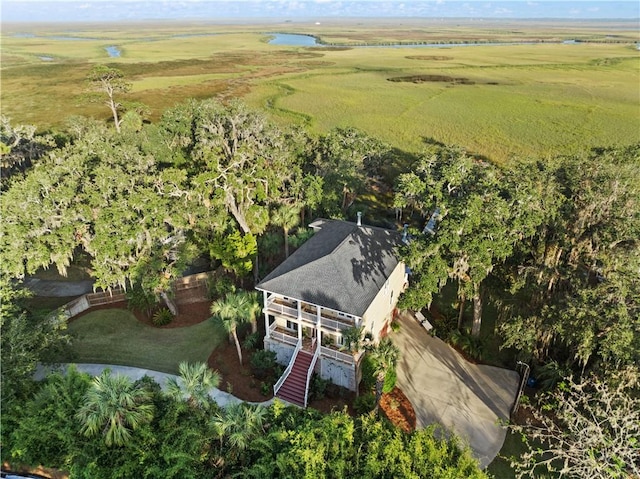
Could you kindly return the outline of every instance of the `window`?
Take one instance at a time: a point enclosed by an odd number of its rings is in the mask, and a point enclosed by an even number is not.
[[[342,334],[340,334],[337,336],[336,343],[338,346],[343,346],[344,344],[344,340]]]
[[[287,320],[286,323],[286,328],[293,331],[297,331],[297,323]]]

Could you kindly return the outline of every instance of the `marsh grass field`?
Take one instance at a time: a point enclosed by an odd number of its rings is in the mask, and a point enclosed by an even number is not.
[[[502,163],[515,156],[545,156],[575,152],[597,146],[624,144],[640,141],[640,67],[639,34],[633,22],[508,22],[478,23],[452,20],[449,25],[426,20],[334,21],[318,25],[298,23],[251,25],[151,23],[115,25],[2,25],[1,111],[16,123],[36,124],[41,130],[62,127],[69,115],[84,115],[108,119],[106,107],[86,101],[85,79],[93,64],[103,63],[121,69],[134,86],[126,99],[145,103],[151,110],[150,120],[158,119],[163,110],[187,98],[241,97],[250,105],[267,110],[278,121],[299,123],[319,134],[337,126],[355,126],[405,151],[418,152],[425,139],[460,145],[472,152]],[[341,47],[305,47],[268,45],[269,32],[305,33]],[[445,47],[363,47],[358,44],[455,43]],[[117,45],[121,56],[110,58],[105,48]],[[468,46],[472,42],[505,44]]]

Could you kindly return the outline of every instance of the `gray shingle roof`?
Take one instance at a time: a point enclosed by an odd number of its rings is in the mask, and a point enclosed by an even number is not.
[[[395,250],[400,244],[401,235],[397,232],[381,228],[368,226],[358,226],[354,223],[335,220],[324,220],[321,224],[321,229],[257,285],[257,289],[264,290],[315,304],[361,317],[398,264]]]

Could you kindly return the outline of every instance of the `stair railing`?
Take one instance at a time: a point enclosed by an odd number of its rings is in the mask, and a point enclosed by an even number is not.
[[[299,352],[302,348],[302,338],[299,338],[290,361],[287,367],[282,375],[278,381],[274,384],[273,388],[274,392],[274,396],[277,395],[279,390],[286,380],[292,369],[296,359]]]
[[[316,347],[314,340],[314,346],[315,348],[313,357],[308,369],[306,382],[304,402],[304,406],[306,409],[308,402],[308,397],[310,381],[320,352],[320,347]]]

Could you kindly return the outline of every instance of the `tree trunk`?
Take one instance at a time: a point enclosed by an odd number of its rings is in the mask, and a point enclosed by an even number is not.
[[[384,381],[385,379],[384,375],[378,375],[375,387],[376,391],[375,404],[374,411],[377,416],[379,409],[379,405],[381,398],[384,385]]]
[[[232,332],[232,333],[235,343],[240,364],[242,365],[243,361],[241,348],[237,334],[235,328],[234,328]]]
[[[169,296],[168,296],[166,291],[160,291],[160,295],[167,307],[171,312],[173,316],[177,316],[178,314],[178,310],[177,306]]]
[[[464,311],[465,306],[466,302],[466,298],[464,292],[462,292],[460,296],[459,314],[458,317],[457,329],[460,331],[462,326]]]
[[[245,235],[250,233],[250,229],[246,220],[246,219],[240,210],[238,206],[231,190],[227,189],[225,192],[225,204],[229,211],[237,222],[241,229]]]
[[[473,319],[472,332],[471,332],[473,336],[479,336],[481,327],[482,315],[482,302],[480,288],[480,284],[474,284],[473,309]]]
[[[285,258],[288,258],[289,254],[289,250],[288,233],[288,228],[283,228],[284,232],[284,236],[285,254]]]

